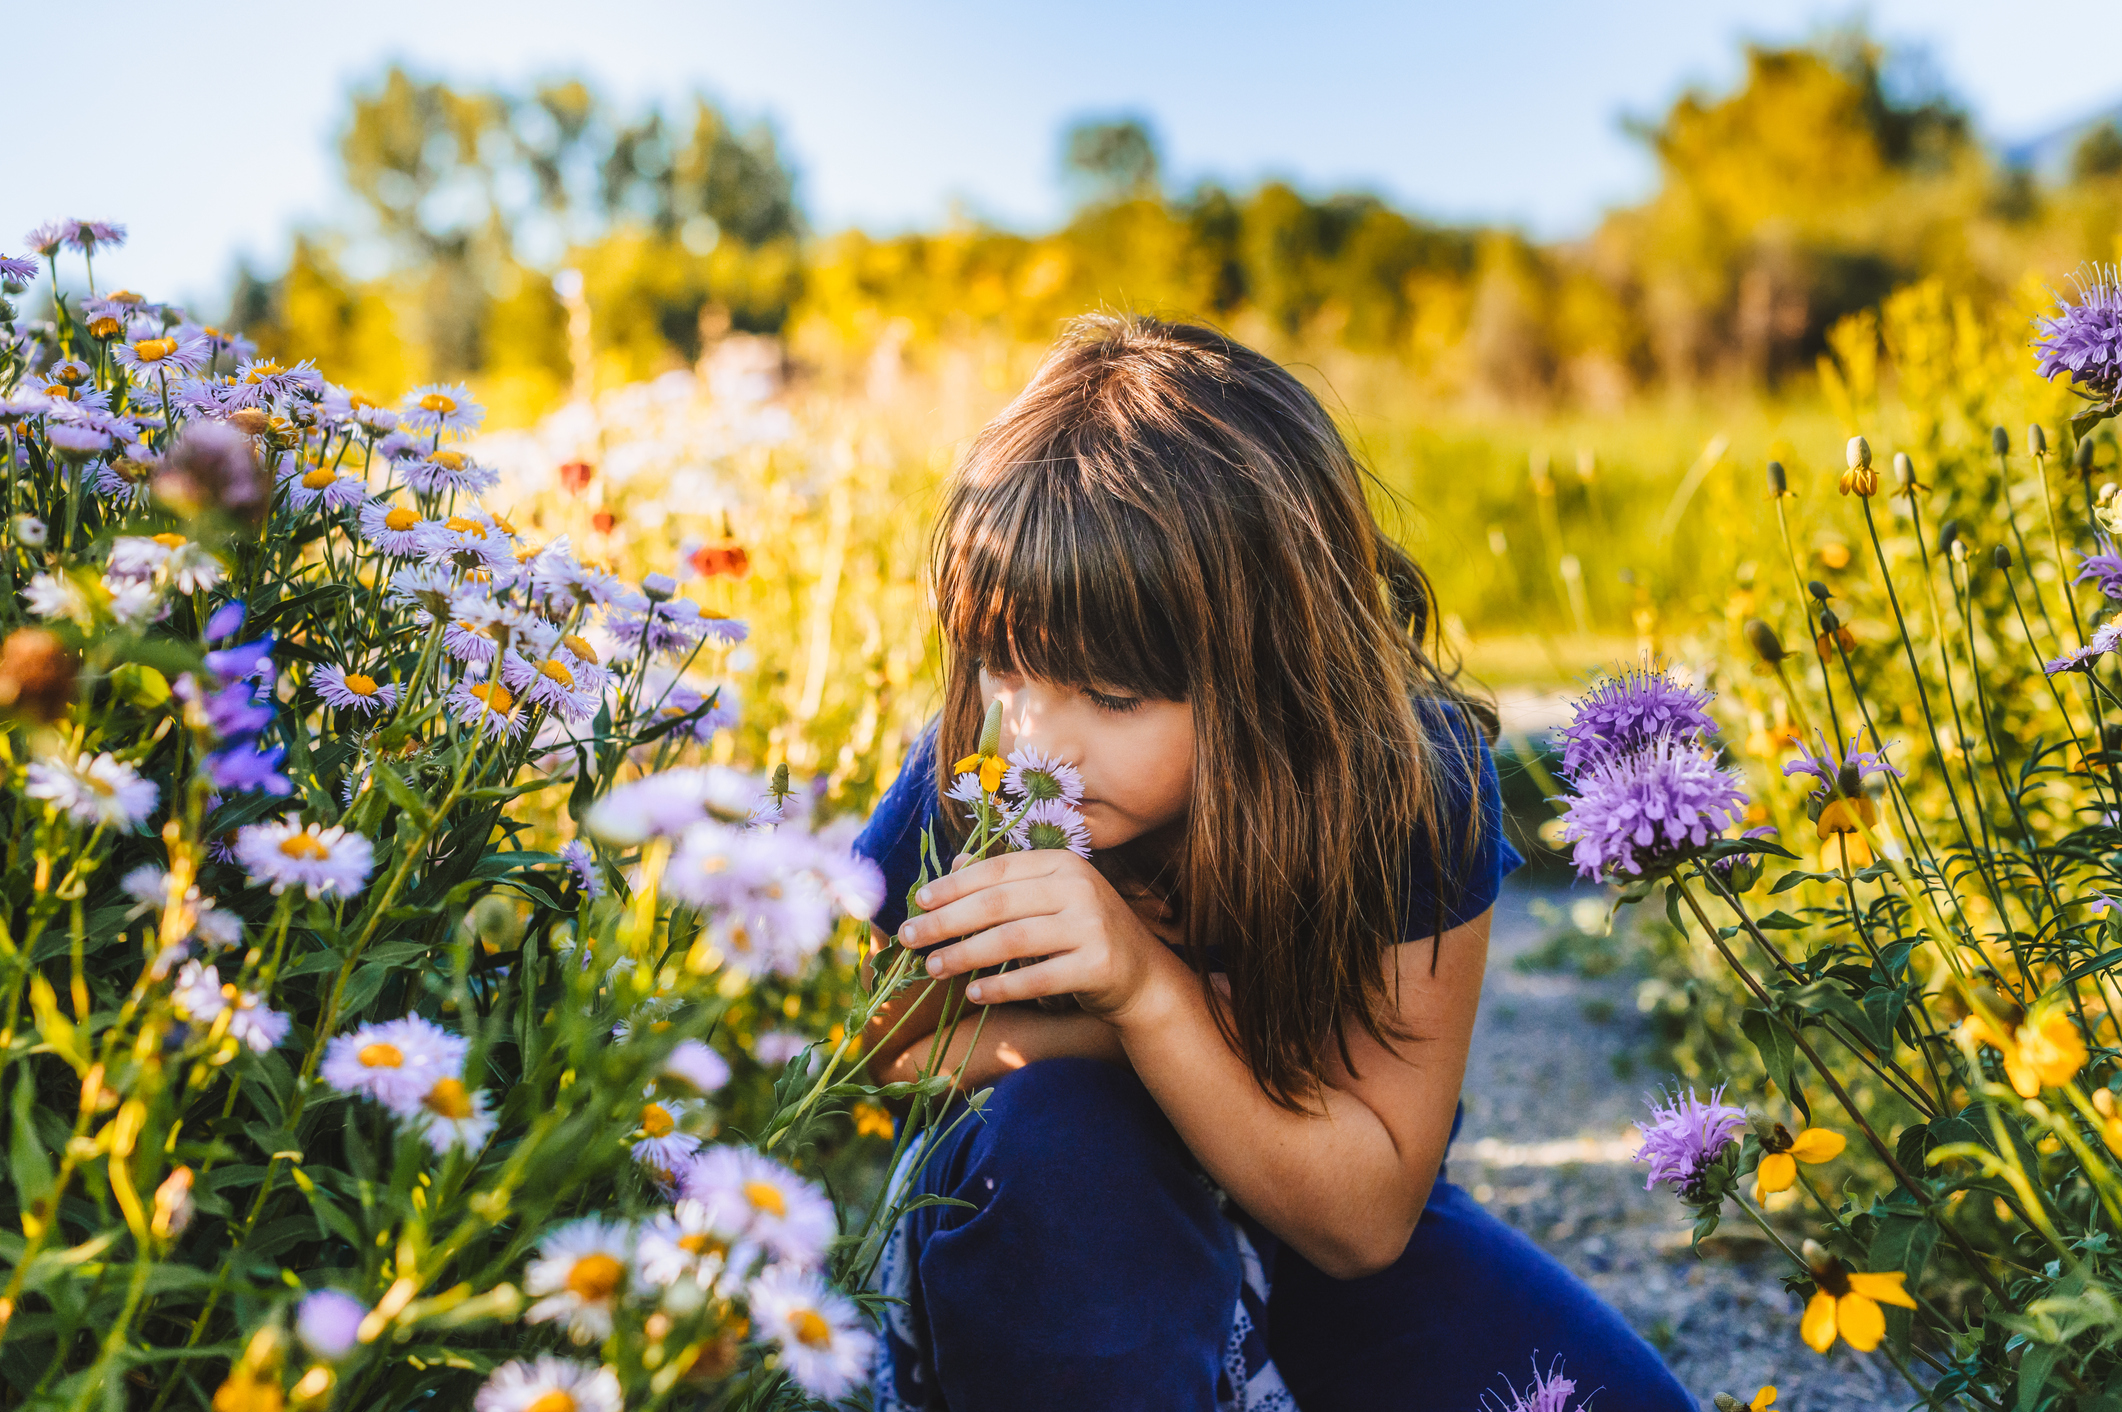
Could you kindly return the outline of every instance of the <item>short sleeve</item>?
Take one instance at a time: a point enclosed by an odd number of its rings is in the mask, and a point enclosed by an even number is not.
[[[901,770],[854,842],[853,851],[874,861],[882,873],[885,883],[883,900],[870,920],[887,935],[895,934],[905,921],[906,895],[919,873],[922,832],[934,822],[937,806],[934,781],[937,724],[932,721],[908,752]]]
[[[1525,861],[1505,835],[1500,783],[1492,753],[1484,735],[1467,712],[1445,701],[1418,701],[1416,716],[1429,736],[1438,807],[1434,845],[1426,830],[1411,841],[1403,895],[1401,940],[1421,941],[1476,919],[1495,904],[1504,878]]]

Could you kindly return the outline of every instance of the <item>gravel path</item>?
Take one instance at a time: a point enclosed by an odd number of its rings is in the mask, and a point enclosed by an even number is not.
[[[1519,970],[1511,962],[1544,943],[1550,929],[1531,910],[1538,898],[1567,906],[1569,893],[1511,886],[1497,905],[1488,972],[1464,1093],[1466,1120],[1450,1160],[1450,1176],[1503,1219],[1532,1236],[1609,1301],[1656,1347],[1706,1409],[1717,1391],[1748,1399],[1765,1382],[1779,1386],[1778,1412],[1851,1412],[1906,1408],[1915,1400],[1889,1365],[1838,1346],[1830,1359],[1814,1355],[1798,1338],[1799,1305],[1778,1283],[1787,1266],[1736,1212],[1721,1228],[1708,1259],[1688,1249],[1689,1220],[1669,1192],[1644,1190],[1642,1170],[1629,1161],[1637,1145],[1631,1124],[1644,1113],[1643,1096],[1662,1076],[1648,1068],[1649,1034],[1634,1005],[1635,979],[1625,973],[1594,980],[1566,972]]]

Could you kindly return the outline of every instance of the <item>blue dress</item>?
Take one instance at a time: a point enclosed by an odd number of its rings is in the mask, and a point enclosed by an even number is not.
[[[1329,1277],[1253,1223],[1203,1173],[1145,1088],[1127,1068],[1084,1058],[1037,1061],[998,1080],[981,1114],[953,1108],[892,1179],[930,1201],[900,1219],[878,1270],[879,1291],[897,1300],[886,1314],[874,1389],[876,1412],[1461,1412],[1557,1360],[1596,1412],[1695,1412],[1697,1406],[1644,1341],[1567,1270],[1440,1175],[1404,1254],[1383,1273],[1348,1281]],[[1487,912],[1504,876],[1523,861],[1502,834],[1500,794],[1492,756],[1457,714],[1428,708],[1424,721],[1441,746],[1478,749],[1481,775],[1447,792],[1453,810],[1482,810],[1476,847],[1443,863],[1445,928]],[[889,934],[903,924],[905,893],[917,874],[920,835],[935,815],[933,727],[919,742],[855,845],[884,870],[885,900],[874,921]],[[1404,935],[1425,942],[1437,927],[1436,870],[1425,857],[1409,873]]]

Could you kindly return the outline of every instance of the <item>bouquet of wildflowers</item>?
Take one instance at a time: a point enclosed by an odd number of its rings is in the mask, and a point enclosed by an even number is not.
[[[879,901],[876,871],[779,771],[770,783],[696,758],[727,715],[684,674],[746,633],[657,578],[627,584],[557,541],[533,544],[482,498],[494,476],[462,448],[482,413],[463,386],[430,385],[387,407],[131,292],[94,293],[93,260],[124,228],[66,220],[30,234],[53,279],[50,322],[0,315],[0,450],[6,457],[0,639],[5,901],[0,910],[0,1073],[8,1167],[0,1198],[0,1371],[11,1406],[247,1409],[471,1406],[482,1412],[602,1412],[673,1405],[797,1406],[862,1384],[872,1341],[856,1290],[891,1212],[840,1213],[817,1178],[854,1103],[881,1096],[846,1071],[879,995],[859,996],[830,1041],[786,1055],[746,1134],[725,1129],[733,1078],[723,1021],[755,985],[804,973]],[[0,258],[0,279],[18,296],[45,266]],[[85,257],[87,296],[59,286],[66,251]]]

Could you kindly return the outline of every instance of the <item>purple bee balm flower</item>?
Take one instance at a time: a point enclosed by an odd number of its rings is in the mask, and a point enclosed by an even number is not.
[[[2081,555],[2081,567],[2073,582],[2080,583],[2092,580],[2097,582],[2102,592],[2109,598],[2122,599],[2122,556],[2111,551],[2111,545],[2109,550],[2091,555]],[[2108,542],[2102,536],[2102,544],[2107,546]]]
[[[1749,880],[1757,878],[1761,854],[1735,852],[1711,862],[1711,870],[1728,885],[1734,885],[1735,876]],[[1763,839],[1775,837],[1778,831],[1774,826],[1762,826],[1746,830],[1741,836],[1742,839]],[[1743,862],[1751,871],[1737,872]]]
[[[0,279],[8,282],[25,284],[37,278],[40,268],[36,260],[19,257],[0,256]]]
[[[1662,734],[1683,738],[1714,732],[1715,725],[1704,709],[1712,693],[1680,684],[1663,671],[1640,669],[1605,678],[1576,703],[1573,719],[1559,734],[1564,748],[1563,772],[1573,775],[1585,767],[1597,753],[1636,750]]]
[[[1573,858],[1581,876],[1590,879],[1608,871],[1635,874],[1676,859],[1685,849],[1700,847],[1741,820],[1747,801],[1739,773],[1722,768],[1693,743],[1660,736],[1641,749],[1624,755],[1600,755],[1571,781],[1576,794],[1565,797],[1565,837],[1574,843]]]
[[[292,782],[277,769],[286,754],[284,745],[262,750],[247,742],[207,756],[205,762],[209,778],[218,789],[234,793],[260,789],[277,797],[284,797],[292,793]]]
[[[2033,345],[2039,357],[2038,371],[2045,379],[2067,371],[2076,387],[2101,397],[2112,397],[2122,385],[2122,281],[2115,267],[2094,264],[2081,267],[2071,278],[2079,297],[2076,303],[2058,296],[2058,311],[2053,317],[2035,319],[2038,334]]]
[[[1675,1092],[1646,1100],[1654,1119],[1648,1126],[1638,1125],[1643,1144],[1633,1159],[1650,1165],[1645,1190],[1653,1189],[1659,1181],[1669,1182],[1684,1198],[1696,1192],[1704,1173],[1747,1126],[1743,1109],[1721,1103],[1722,1086],[1718,1086],[1706,1103],[1697,1098],[1691,1086],[1684,1096]]]
[[[1857,748],[1862,734],[1853,734],[1845,751],[1838,757],[1823,735],[1815,736],[1821,748],[1817,751],[1803,741],[1797,742],[1803,758],[1786,764],[1782,770],[1786,777],[1803,774],[1813,777],[1823,786],[1833,788],[1840,777],[1844,794],[1855,794],[1865,775],[1888,774],[1903,778],[1903,772],[1885,760],[1883,747],[1877,751],[1867,751]]]
[[[1567,1412],[1568,1401],[1575,1393],[1575,1382],[1561,1375],[1559,1359],[1546,1373],[1540,1372],[1535,1364],[1533,1381],[1522,1393],[1506,1382],[1507,1404],[1498,1394],[1493,1404],[1485,1393],[1480,1412],[1538,1412]]]

